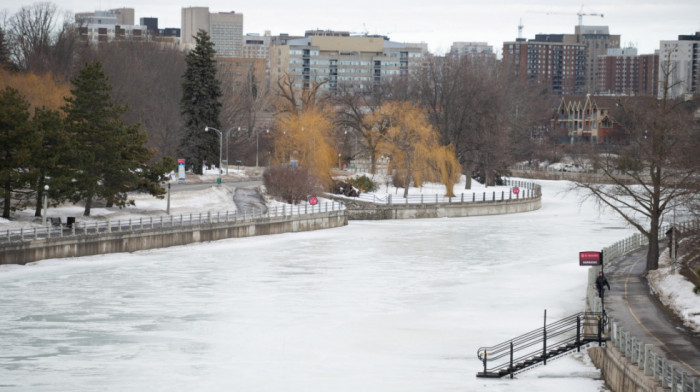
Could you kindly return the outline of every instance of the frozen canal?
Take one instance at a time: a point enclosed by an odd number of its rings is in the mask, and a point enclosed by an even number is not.
[[[593,203],[580,204],[575,195],[562,195],[566,183],[543,182],[543,208],[535,212],[504,216],[371,222],[353,221],[346,227],[324,231],[229,240],[153,251],[41,262],[27,266],[3,266],[0,270],[0,391],[470,391],[478,388],[496,391],[599,391],[603,383],[585,355],[562,358],[508,380],[476,379],[481,363],[475,358],[478,347],[493,345],[541,326],[544,308],[551,322],[582,310],[587,270],[577,264],[578,251],[597,250],[632,233],[612,212],[599,213]]]

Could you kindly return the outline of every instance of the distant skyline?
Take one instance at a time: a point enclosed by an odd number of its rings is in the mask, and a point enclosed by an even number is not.
[[[521,19],[524,39],[534,38],[535,34],[573,34],[578,21],[577,13],[604,15],[584,15],[583,25],[609,26],[610,34],[621,34],[621,46],[626,47],[629,43],[638,48],[639,55],[653,53],[659,46],[660,40],[675,40],[680,35],[692,34],[700,30],[700,0],[677,0],[667,4],[647,0],[588,3],[583,5],[579,2],[566,0],[556,2],[534,1],[517,2],[497,0],[487,1],[423,0],[381,1],[355,0],[347,7],[325,1],[311,0],[296,3],[277,0],[237,3],[219,0],[193,0],[189,3],[179,3],[168,0],[148,0],[141,2],[130,0],[63,0],[55,3],[61,11],[82,12],[126,7],[135,9],[135,24],[142,17],[158,17],[160,27],[180,27],[181,8],[197,6],[209,7],[210,12],[235,12],[244,14],[244,34],[255,33],[263,34],[268,29],[273,34],[303,35],[306,29],[328,29],[364,33],[387,35],[395,42],[427,42],[432,53],[443,54],[449,50],[452,43],[459,41],[487,42],[500,57],[503,42],[516,40]],[[12,3],[8,0],[0,0],[0,8],[12,16],[23,4]]]

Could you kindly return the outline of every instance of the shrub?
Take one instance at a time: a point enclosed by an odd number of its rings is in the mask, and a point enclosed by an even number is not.
[[[351,184],[363,192],[375,192],[378,188],[378,184],[370,178],[363,174],[361,177],[353,178],[348,180]]]
[[[270,167],[263,172],[263,182],[269,195],[279,200],[282,200],[290,204],[297,204],[301,201],[306,200],[308,196],[321,193],[323,190],[318,180],[312,176],[306,168],[284,164]]]

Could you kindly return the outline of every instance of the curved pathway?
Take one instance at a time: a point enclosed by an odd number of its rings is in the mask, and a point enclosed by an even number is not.
[[[683,326],[681,321],[669,312],[651,292],[645,277],[646,255],[646,248],[642,247],[619,258],[605,267],[605,272],[612,289],[606,295],[605,304],[608,315],[621,322],[625,329],[646,344],[652,344],[670,360],[678,363],[684,367],[689,375],[700,376],[700,334],[694,332]]]
[[[253,215],[264,215],[267,211],[267,207],[264,199],[257,189],[242,188],[238,187],[234,190],[233,200],[236,205],[238,215],[242,215],[245,211],[249,216],[251,211],[253,211]]]

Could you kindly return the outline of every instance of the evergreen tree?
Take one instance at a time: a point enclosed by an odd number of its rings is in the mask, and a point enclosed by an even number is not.
[[[29,103],[17,90],[7,86],[0,94],[0,183],[2,187],[4,203],[2,218],[10,219],[10,213],[14,208],[12,203],[14,191],[26,185],[27,177],[24,169],[28,164],[31,151],[29,147],[31,138],[27,134],[29,114]]]
[[[183,76],[181,107],[181,111],[185,124],[185,132],[180,144],[179,152],[189,166],[197,173],[202,173],[202,160],[210,164],[219,162],[219,137],[217,133],[204,131],[207,126],[220,129],[219,115],[221,110],[221,104],[219,99],[222,95],[220,82],[216,77],[216,67],[214,46],[208,34],[200,29],[195,38],[196,46],[186,57],[187,68]]]
[[[106,199],[109,206],[115,204],[121,207],[127,204],[126,192],[138,187],[142,167],[154,154],[145,147],[146,138],[144,134],[138,131],[139,125],[125,125],[119,118],[126,108],[113,104],[110,95],[111,88],[99,62],[94,62],[86,65],[72,81],[74,88],[70,92],[74,95],[66,99],[66,105],[62,108],[66,114],[66,124],[69,134],[75,145],[75,150],[71,165],[73,170],[72,201],[85,200],[84,216],[89,216],[92,205],[96,198]]]
[[[66,164],[70,161],[70,157],[73,156],[73,144],[67,134],[59,111],[45,108],[36,108],[32,123],[33,140],[30,172],[36,193],[35,216],[41,216],[42,201],[45,196],[44,186],[49,185],[49,192],[52,199],[64,199],[67,195],[71,178],[70,171]]]

